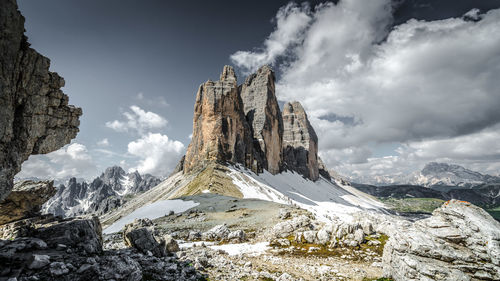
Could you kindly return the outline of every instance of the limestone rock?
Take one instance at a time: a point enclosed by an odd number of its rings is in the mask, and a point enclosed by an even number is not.
[[[52,181],[32,182],[34,181],[22,181],[16,183],[13,189],[7,197],[0,204],[0,225],[36,215],[40,210],[41,206],[55,194],[56,192]]]
[[[253,163],[251,131],[245,119],[243,111],[243,104],[239,94],[236,79],[233,68],[225,65],[219,81],[207,81],[200,86],[197,94],[194,111],[192,140],[188,147],[184,162],[184,173],[189,172],[194,168],[201,165],[207,161],[216,161],[236,163],[241,163],[250,168]]]
[[[81,109],[68,105],[68,96],[63,93],[60,88],[64,86],[64,79],[56,73],[49,71],[50,60],[29,47],[24,31],[24,18],[18,10],[15,0],[6,0],[1,2],[0,17],[0,47],[2,51],[0,57],[0,117],[0,200],[4,199],[13,187],[13,177],[20,171],[21,165],[31,154],[44,154],[58,149],[75,137],[78,131],[79,117],[82,113]]]
[[[180,250],[180,248],[177,242],[173,237],[169,235],[165,235],[162,240],[160,244],[162,244],[163,245],[166,252],[170,252],[171,253],[176,252]]]
[[[263,168],[274,174],[279,173],[281,168],[282,154],[282,147],[283,123],[281,114],[275,93],[275,80],[274,73],[269,66],[265,65],[257,70],[257,72],[247,77],[245,81],[241,86],[241,97],[243,102],[245,115],[248,122],[251,126],[253,135],[255,153],[257,160]]]
[[[317,180],[319,177],[318,158],[317,154],[318,150],[318,139],[316,134],[308,119],[307,115],[302,106],[298,101],[284,104],[282,116],[284,129],[283,138],[283,160],[287,169],[290,169],[299,173],[312,180]]]
[[[68,247],[80,249],[89,254],[96,254],[102,252],[102,229],[98,217],[95,216],[90,219],[84,218],[76,218],[53,222],[39,225],[35,225],[35,229],[32,235],[45,241],[49,247],[56,248],[60,244],[66,245]]]
[[[383,260],[384,275],[397,281],[402,280],[500,280],[500,223],[494,219],[482,209],[464,201],[452,200],[447,202],[433,212],[432,217],[418,221],[411,225],[393,232],[384,249]]]
[[[223,225],[218,225],[214,227],[206,232],[202,234],[202,239],[207,240],[222,240],[228,238],[229,233],[230,235],[230,230],[228,229],[226,225],[222,224]]]
[[[152,224],[151,220],[147,219],[136,219],[132,223],[125,225],[123,231],[123,235],[124,241],[126,246],[133,247],[146,254],[149,252],[155,256],[160,257],[165,255],[164,249],[161,245],[155,238],[153,234]]]

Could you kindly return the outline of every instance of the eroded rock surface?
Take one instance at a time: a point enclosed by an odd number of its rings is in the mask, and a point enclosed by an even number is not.
[[[243,111],[243,104],[239,92],[235,74],[233,68],[229,66],[225,66],[219,80],[214,82],[209,80],[200,86],[197,94],[194,111],[192,140],[187,150],[184,162],[184,172],[188,172],[197,166],[201,165],[207,161],[220,161],[236,163],[241,163],[250,168],[253,162],[251,131],[245,119]]]
[[[318,152],[318,139],[316,134],[308,119],[307,115],[301,104],[296,101],[284,105],[282,116],[283,116],[284,133],[283,136],[283,158],[286,168],[297,172],[312,180],[317,180],[319,177],[319,168],[317,152]]]
[[[383,263],[385,276],[390,277],[397,281],[404,280],[500,280],[500,223],[494,219],[482,209],[464,201],[452,200],[447,202],[433,212],[432,217],[418,221],[409,227],[394,231],[384,249]]]
[[[50,60],[29,47],[24,31],[24,17],[19,13],[15,0],[6,0],[1,2],[0,17],[0,47],[2,51],[0,57],[0,117],[0,200],[4,199],[12,188],[14,175],[20,171],[21,165],[31,154],[44,154],[58,149],[75,137],[78,131],[79,117],[82,113],[81,109],[68,105],[68,96],[63,93],[60,88],[64,86],[64,79],[56,73],[49,71]]]
[[[279,173],[281,168],[282,156],[282,146],[283,124],[281,114],[275,93],[275,80],[274,73],[269,66],[266,65],[257,70],[257,72],[247,77],[245,81],[241,86],[241,97],[243,101],[245,115],[247,120],[251,126],[255,145],[255,151],[256,157],[263,168],[274,174]]]
[[[42,204],[43,204],[53,196],[56,192],[52,181],[32,182],[34,181],[22,181],[16,183],[13,189],[5,199],[0,202],[0,225],[24,218],[37,215],[40,210]]]

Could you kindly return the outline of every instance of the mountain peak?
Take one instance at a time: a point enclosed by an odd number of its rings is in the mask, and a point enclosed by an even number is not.
[[[310,179],[315,180],[319,179],[317,148],[317,136],[309,121],[302,105],[298,102],[287,103],[282,114],[280,110],[275,93],[275,78],[274,73],[270,67],[265,65],[249,76],[240,87],[236,87],[236,76],[231,66],[224,66],[220,81],[203,83],[200,87],[197,94],[195,105],[192,140],[188,147],[183,166],[184,173],[188,172],[197,167],[204,167],[209,162],[213,161],[220,162],[239,163],[257,173],[267,170],[272,174],[280,173],[284,168],[295,171]]]

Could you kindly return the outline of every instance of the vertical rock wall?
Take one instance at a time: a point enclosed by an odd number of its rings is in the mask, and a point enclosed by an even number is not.
[[[282,116],[283,116],[284,131],[283,138],[283,158],[286,168],[296,171],[308,178],[312,180],[316,180],[319,178],[318,161],[317,150],[318,152],[318,138],[307,117],[307,115],[302,106],[298,101],[284,104]]]
[[[242,101],[238,91],[237,81],[233,68],[225,65],[219,81],[207,81],[200,86],[197,94],[194,111],[192,140],[188,147],[184,162],[184,171],[188,172],[197,166],[207,161],[228,161],[234,163],[242,163],[249,167],[253,164],[251,131],[245,119]]]
[[[251,126],[255,144],[254,146],[256,158],[262,163],[262,167],[273,174],[279,173],[282,165],[282,148],[283,124],[281,114],[275,93],[275,80],[274,73],[268,65],[262,67],[255,73],[247,77],[241,88],[241,97],[243,101],[245,115],[248,122]]]
[[[64,86],[64,79],[56,73],[49,71],[50,60],[31,49],[24,32],[24,17],[19,13],[15,0],[2,0],[0,4],[0,142],[0,200],[6,197],[13,185],[13,177],[20,171],[21,165],[31,154],[44,154],[58,149],[72,140],[78,132],[79,118],[82,113],[81,109],[68,105],[68,96],[63,93],[60,88]]]

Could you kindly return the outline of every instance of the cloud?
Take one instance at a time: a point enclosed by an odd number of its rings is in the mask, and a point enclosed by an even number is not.
[[[98,141],[97,144],[97,145],[102,147],[106,147],[110,145],[109,142],[110,141],[106,138],[103,139]]]
[[[287,5],[279,9],[275,19],[277,27],[269,36],[265,41],[262,48],[254,51],[239,51],[231,55],[230,59],[239,67],[244,68],[244,73],[251,73],[264,64],[273,64],[277,58],[285,53],[287,49],[301,41],[301,34],[306,28],[311,20],[311,14],[309,5],[305,3],[301,6],[291,2]]]
[[[388,176],[403,175],[411,173],[421,169],[429,162],[433,161],[458,164],[475,171],[492,174],[499,174],[500,166],[500,124],[473,134],[451,138],[428,140],[403,144],[396,149],[398,155],[374,158],[369,158],[363,163],[354,163],[338,162],[333,167],[340,173],[356,179],[363,179],[367,181],[371,181],[378,176]]]
[[[22,164],[21,172],[16,175],[17,178],[23,178],[36,177],[42,179],[60,179],[70,177],[81,177],[89,179],[96,175],[97,171],[96,166],[85,145],[74,142],[74,143],[65,146],[58,150],[45,155],[33,155],[29,157],[29,159]]]
[[[128,153],[137,157],[140,159],[136,165],[128,170],[133,171],[138,170],[141,174],[148,173],[159,176],[167,176],[174,168],[181,157],[185,149],[184,145],[181,142],[170,140],[168,136],[157,133],[149,133],[149,134],[128,144]]]
[[[431,21],[410,20],[405,23],[392,27],[392,7],[390,0],[342,0],[335,4],[318,5],[312,12],[304,11],[311,19],[300,32],[294,33],[296,44],[283,44],[287,48],[274,53],[272,61],[286,61],[276,67],[281,74],[276,86],[278,99],[282,101],[301,100],[319,136],[321,154],[328,163],[344,162],[348,164],[368,161],[373,144],[401,143],[410,144],[416,149],[418,143],[425,145],[434,140],[455,139],[473,134],[492,127],[500,122],[500,93],[497,88],[500,75],[500,35],[500,10],[492,10],[480,15],[478,10],[472,10],[462,17]],[[242,54],[253,55],[253,58],[236,60],[237,65],[245,69],[253,69],[264,52],[237,51],[232,57]],[[278,25],[271,35],[285,33],[285,25]],[[446,150],[449,158],[459,160],[457,153]],[[268,50],[266,40],[262,49]]]
[[[155,106],[168,107],[169,105],[165,98],[163,96],[159,96],[152,98],[146,97],[145,93],[139,92],[136,96],[135,98],[145,104],[149,106]]]
[[[155,113],[148,111],[146,111],[135,105],[130,106],[131,112],[124,112],[123,114],[126,120],[122,121],[117,120],[111,121],[105,123],[106,127],[110,128],[118,132],[125,132],[134,131],[141,134],[149,130],[161,129],[167,125],[167,120],[161,116]]]

